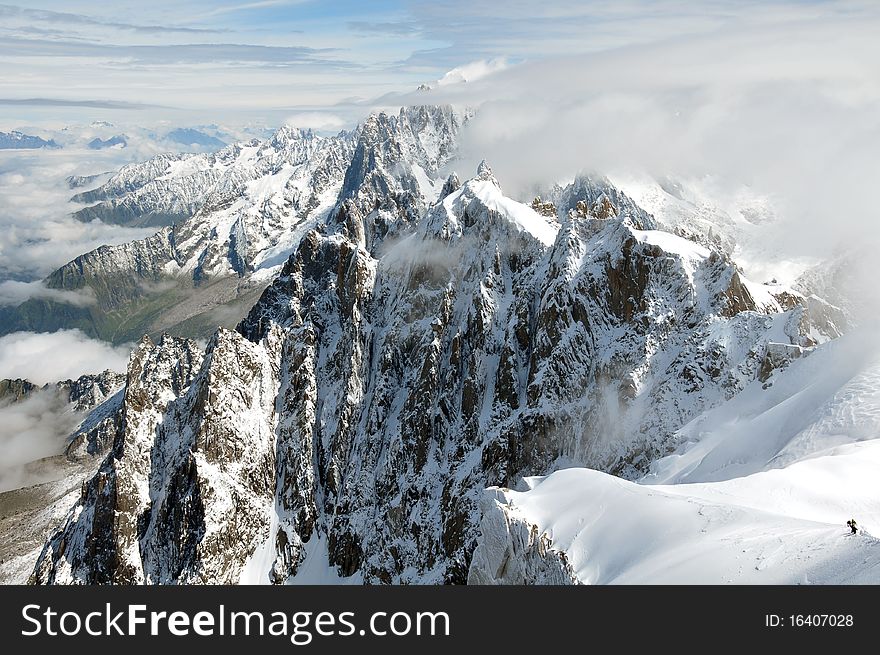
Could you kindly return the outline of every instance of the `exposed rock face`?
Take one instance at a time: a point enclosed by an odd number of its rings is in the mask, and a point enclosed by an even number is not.
[[[75,380],[70,379],[40,387],[24,379],[6,379],[0,380],[0,401],[14,402],[19,401],[27,397],[32,393],[39,390],[55,389],[61,394],[63,403],[71,405],[72,412],[85,412],[93,409],[101,404],[122,387],[126,376],[107,369],[104,373],[83,375]]]
[[[39,387],[23,379],[2,379],[0,382],[0,404],[20,401],[29,395]]]
[[[70,438],[65,449],[65,456],[72,461],[88,459],[104,455],[110,448],[120,428],[120,400],[123,393],[122,389],[126,381],[126,376],[109,370],[97,375],[85,375],[75,380],[68,380],[60,382],[55,385],[64,400],[73,412],[88,414]]]
[[[873,275],[867,274],[867,268],[873,260],[874,255],[862,245],[856,245],[848,252],[840,254],[829,262],[825,262],[805,271],[794,284],[794,289],[807,298],[807,310],[814,321],[834,328],[841,333],[852,327],[856,327],[864,316],[872,316],[875,292],[866,281],[873,280]]]
[[[90,460],[96,457],[102,457],[109,451],[122,429],[122,400],[125,392],[121,389],[106,400],[87,416],[72,435],[64,451],[65,456],[72,461]]]
[[[453,172],[449,176],[445,182],[439,195],[438,200],[442,200],[452,193],[456,191],[462,186],[457,174]]]
[[[551,202],[542,200],[540,196],[536,196],[530,205],[535,212],[547,218],[555,219],[558,213],[555,205]]]
[[[534,525],[507,504],[502,490],[490,489],[484,494],[481,507],[480,543],[474,553],[467,580],[470,585],[563,585],[580,584],[564,552],[553,548],[551,540]]]
[[[767,381],[774,371],[786,367],[793,360],[804,356],[809,351],[799,345],[795,344],[768,342],[759,374],[760,381]]]
[[[145,294],[145,284],[158,282],[162,277],[165,265],[174,260],[175,250],[174,233],[166,227],[147,239],[114,246],[104,246],[80,256],[46,277],[46,284],[52,288],[71,290],[88,288],[92,290],[103,307],[110,311],[125,306],[133,298]]]
[[[131,361],[112,448],[63,526],[48,542],[34,571],[34,582],[235,582],[258,547],[272,554],[262,580],[282,583],[298,572],[313,538],[327,544],[328,566],[373,583],[465,583],[478,536],[482,490],[489,485],[514,486],[522,475],[543,474],[566,462],[630,476],[643,472],[651,460],[675,446],[673,433],[697,413],[734,395],[758,375],[769,342],[783,336],[801,346],[804,307],[797,299],[789,310],[743,278],[729,258],[655,228],[653,218],[607,184],[580,179],[553,198],[560,216],[547,217],[504,196],[487,165],[461,187],[452,179],[432,205],[422,176],[435,174],[445,153],[415,138],[451,121],[451,114],[428,110],[374,118],[365,123],[334,210],[307,232],[236,333],[220,330],[203,355],[193,343],[169,338],[141,343]],[[565,581],[566,567],[526,525],[515,525],[504,548],[523,554],[535,567],[492,574],[525,581]]]
[[[635,227],[642,229],[657,229],[657,224],[653,217],[610,183],[607,179],[582,176],[577,176],[573,183],[565,187],[552,189],[548,199],[558,208],[561,214],[571,214],[578,218],[597,218],[603,220],[617,215],[626,219]]]
[[[169,401],[189,386],[201,355],[195,344],[164,341],[161,351],[145,338],[134,352],[129,367],[122,411],[123,428],[114,441],[112,449],[95,476],[84,485],[82,495],[83,511],[76,511],[69,516],[65,528],[49,542],[38,563],[34,579],[39,582],[53,582],[60,575],[68,575],[71,581],[87,583],[136,582],[144,579],[137,553],[138,522],[140,513],[150,500],[148,487],[154,431],[161,422]],[[52,568],[51,574],[44,577],[42,569]]]

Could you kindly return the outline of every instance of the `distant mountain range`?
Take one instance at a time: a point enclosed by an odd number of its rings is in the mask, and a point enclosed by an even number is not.
[[[61,146],[52,139],[46,140],[38,136],[28,135],[18,131],[12,131],[10,132],[0,132],[0,149],[23,149],[60,148]]]
[[[0,132],[0,149],[46,149],[83,147],[93,150],[101,150],[109,148],[124,148],[135,143],[147,141],[154,144],[154,149],[162,148],[174,151],[185,151],[208,152],[219,150],[228,144],[220,136],[225,135],[220,128],[214,127],[199,129],[192,127],[179,127],[164,131],[154,131],[134,127],[131,135],[109,133],[115,126],[104,121],[95,121],[86,127],[71,126],[55,131],[49,130],[50,137],[45,138],[14,130],[7,132]]]
[[[180,144],[189,146],[196,145],[211,149],[219,149],[227,145],[224,141],[198,130],[190,128],[176,128],[166,134],[165,138]]]
[[[127,146],[127,141],[124,135],[117,135],[104,139],[97,137],[90,141],[86,146],[90,149],[97,150],[114,147],[118,147],[123,148]]]

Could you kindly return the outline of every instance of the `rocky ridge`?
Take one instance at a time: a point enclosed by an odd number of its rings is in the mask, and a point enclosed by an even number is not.
[[[157,336],[166,329],[192,336],[208,336],[218,324],[234,326],[277,272],[306,231],[321,222],[339,201],[361,208],[382,202],[385,218],[375,227],[380,233],[396,225],[396,218],[408,213],[413,221],[436,196],[439,170],[453,154],[457,135],[467,116],[449,108],[423,107],[373,115],[355,130],[328,137],[286,125],[267,140],[234,144],[212,154],[158,156],[146,162],[126,166],[96,189],[76,195],[74,201],[94,204],[77,212],[82,220],[98,219],[135,225],[166,225],[150,238],[116,246],[104,246],[81,256],[49,275],[44,284],[52,289],[94,292],[95,304],[76,306],[34,298],[3,314],[3,330],[50,330],[74,326],[93,336],[116,342],[135,340],[147,332]]]

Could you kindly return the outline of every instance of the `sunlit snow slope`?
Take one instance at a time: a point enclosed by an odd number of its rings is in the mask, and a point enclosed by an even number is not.
[[[649,474],[635,484],[591,469],[574,468],[527,480],[529,491],[490,490],[484,501],[483,534],[469,574],[471,583],[568,581],[593,584],[690,583],[829,584],[880,583],[880,542],[871,535],[880,535],[880,363],[869,345],[874,335],[862,331],[831,342],[771,378],[767,389],[758,381],[728,403],[700,416],[680,430],[683,445],[677,452],[656,462]],[[851,536],[845,522],[855,517],[863,531]]]

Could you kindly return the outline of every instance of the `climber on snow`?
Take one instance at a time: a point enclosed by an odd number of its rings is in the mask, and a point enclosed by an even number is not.
[[[851,528],[852,534],[857,534],[858,530],[857,524],[855,519],[849,519],[846,524]]]

